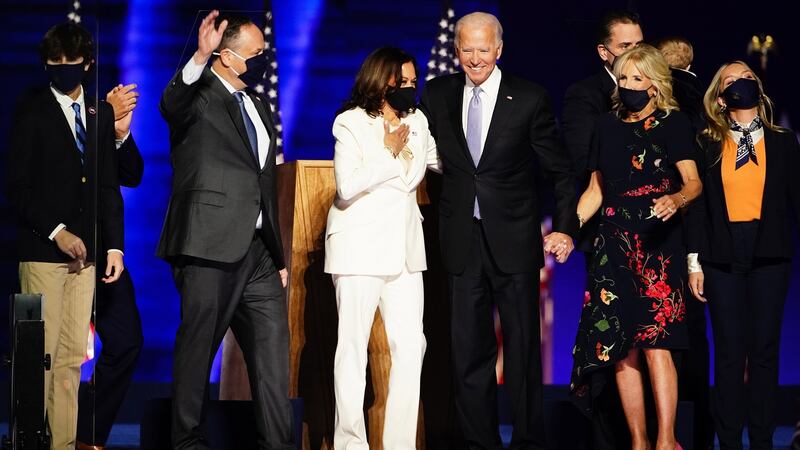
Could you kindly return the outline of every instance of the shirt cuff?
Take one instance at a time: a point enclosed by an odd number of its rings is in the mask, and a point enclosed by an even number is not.
[[[694,273],[703,272],[701,264],[699,262],[699,253],[687,253],[687,261],[688,273]]]
[[[107,252],[107,254],[112,253],[112,252],[121,254],[123,257],[125,253],[118,249],[109,249]]]
[[[205,68],[206,64],[197,64],[192,57],[189,60],[184,67],[182,71],[182,80],[186,85],[190,85],[199,80]]]
[[[66,225],[62,223],[61,223],[51,232],[52,233],[48,236],[49,240],[53,241],[55,237],[61,230],[66,229]]]
[[[122,146],[129,137],[131,133],[128,131],[126,135],[123,138],[119,139],[115,139],[115,146],[117,150]]]

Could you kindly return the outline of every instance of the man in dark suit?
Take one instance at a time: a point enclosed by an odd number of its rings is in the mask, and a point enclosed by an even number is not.
[[[97,283],[94,324],[96,332],[102,343],[101,351],[97,356],[91,381],[80,387],[77,432],[77,450],[102,450],[108,439],[113,424],[130,385],[143,343],[141,320],[136,303],[133,281],[128,267],[115,284]],[[117,85],[106,96],[107,102],[113,106],[115,119],[115,129],[118,134],[129,129],[138,94],[133,83],[127,86]],[[119,185],[133,188],[140,184],[144,170],[144,160],[135,145],[125,145],[116,150]],[[105,261],[104,252],[98,254],[98,263],[102,267]]]
[[[243,350],[251,386],[259,448],[292,449],[292,413],[288,395],[288,323],[285,291],[287,277],[278,225],[275,171],[275,130],[268,106],[246,88],[262,80],[267,64],[263,34],[250,20],[235,15],[223,20],[215,10],[199,25],[198,50],[163,92],[160,109],[170,128],[173,187],[157,253],[171,264],[176,285],[181,297],[181,321],[176,338],[174,358],[172,440],[175,449],[209,448],[201,429],[212,361],[229,325]],[[205,65],[213,54],[217,56],[210,69]]]
[[[80,370],[86,351],[95,282],[95,261],[105,260],[102,283],[116,283],[124,269],[123,259],[124,241],[122,201],[117,178],[117,152],[136,147],[128,131],[129,123],[115,129],[112,107],[85,95],[81,82],[94,61],[94,46],[91,34],[77,24],[65,23],[51,28],[45,35],[40,46],[41,58],[52,84],[28,100],[15,112],[7,168],[8,198],[17,210],[19,219],[18,235],[20,284],[23,293],[44,293],[42,309],[45,326],[45,352],[52,356],[51,370],[45,372],[45,399],[52,449],[75,449]],[[95,248],[109,251],[105,257],[96,258]],[[95,242],[95,228],[103,246]]]
[[[643,41],[643,35],[637,14],[627,11],[613,11],[604,15],[599,23],[596,44],[598,55],[603,62],[603,70],[570,86],[566,91],[563,106],[561,129],[563,142],[571,158],[580,193],[587,187],[590,174],[587,167],[591,140],[597,118],[612,110],[612,94],[616,86],[616,81],[610,70],[616,58]],[[609,376],[607,387],[594,403],[592,422],[592,448],[596,450],[609,450],[626,447],[625,438],[628,432],[614,378]],[[585,253],[587,270],[591,260],[590,255],[599,222],[599,215],[583,225],[578,239],[577,248]]]
[[[493,15],[473,12],[456,23],[456,50],[464,72],[433,79],[426,84],[422,102],[443,163],[443,184],[439,206],[441,249],[445,268],[449,274],[451,317],[451,344],[457,415],[468,447],[472,449],[498,449],[502,447],[498,429],[495,368],[497,349],[493,323],[493,303],[497,305],[503,330],[505,383],[509,393],[513,422],[512,449],[545,449],[544,433],[539,322],[539,270],[543,264],[542,240],[538,199],[536,162],[554,185],[556,208],[553,223],[554,232],[545,239],[545,249],[556,253],[560,261],[565,260],[572,248],[572,236],[577,230],[573,177],[569,160],[559,145],[548,95],[542,87],[501,72],[495,63],[502,53],[502,27]]]

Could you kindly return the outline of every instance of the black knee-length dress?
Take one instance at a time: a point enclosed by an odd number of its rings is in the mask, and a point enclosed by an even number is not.
[[[645,119],[634,123],[623,122],[613,113],[600,117],[595,129],[588,169],[601,171],[603,186],[603,204],[600,210],[601,222],[595,240],[573,355],[574,362],[570,386],[574,401],[586,412],[591,411],[592,401],[603,387],[605,376],[614,376],[600,369],[611,368],[632,348],[684,349],[689,345],[685,321],[685,293],[686,263],[680,210],[667,223],[656,217],[652,208],[654,199],[680,191],[682,180],[674,163],[695,158],[695,140],[689,120],[683,113],[673,111],[669,115],[657,110]]]

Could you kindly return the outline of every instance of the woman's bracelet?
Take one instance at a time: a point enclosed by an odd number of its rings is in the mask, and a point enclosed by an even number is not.
[[[585,221],[581,215],[580,213],[576,213],[579,223],[579,228],[581,228],[585,225]]]
[[[682,201],[682,203],[679,207],[679,208],[683,208],[687,206],[687,199],[685,195],[680,192],[676,193],[681,197]]]

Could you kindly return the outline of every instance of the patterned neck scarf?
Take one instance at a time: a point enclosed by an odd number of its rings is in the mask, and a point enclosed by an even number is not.
[[[751,133],[762,128],[763,124],[760,117],[756,116],[750,125],[746,128],[734,121],[731,126],[731,130],[742,133],[743,134],[738,143],[736,158],[735,170],[737,170],[751,160],[754,164],[758,165],[753,139]]]

